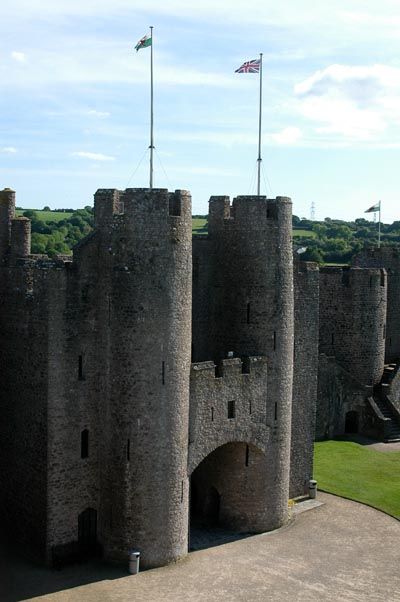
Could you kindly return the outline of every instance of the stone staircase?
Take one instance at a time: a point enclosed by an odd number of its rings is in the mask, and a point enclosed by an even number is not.
[[[399,368],[398,364],[389,364],[385,366],[380,385],[374,396],[374,400],[381,413],[387,420],[385,426],[385,442],[395,442],[400,441],[400,419],[393,409],[388,397],[390,393],[390,385],[393,378]]]
[[[374,400],[380,411],[384,417],[389,419],[391,421],[386,423],[385,428],[385,442],[395,442],[400,441],[400,426],[396,416],[387,401],[383,398],[375,397]]]

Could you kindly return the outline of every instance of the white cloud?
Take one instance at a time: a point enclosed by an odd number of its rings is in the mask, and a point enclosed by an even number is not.
[[[381,144],[387,142],[386,136],[397,136],[394,127],[400,126],[400,69],[384,65],[356,66],[334,64],[313,74],[295,86],[295,93],[298,99],[298,109],[302,116],[316,123],[316,134],[336,134],[354,141],[369,141]]]
[[[17,62],[23,63],[26,62],[26,57],[25,53],[17,51],[12,51],[11,54],[12,59],[13,59]]]
[[[270,136],[273,140],[279,144],[284,145],[292,145],[299,141],[302,136],[301,130],[296,127],[292,126],[285,128],[279,132]]]
[[[71,153],[71,155],[96,161],[114,161],[115,157],[99,153],[95,153],[83,151],[76,151]]]
[[[17,149],[14,147],[10,146],[8,147],[4,147],[0,148],[0,152],[6,154],[13,154],[17,153]]]
[[[88,110],[86,114],[92,117],[96,117],[102,119],[106,118],[110,116],[110,112],[93,110]]]

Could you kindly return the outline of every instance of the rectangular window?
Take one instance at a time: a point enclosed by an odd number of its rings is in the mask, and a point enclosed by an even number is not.
[[[251,416],[252,412],[252,403],[250,399],[249,404],[249,413]]]
[[[228,401],[228,419],[234,419],[235,417],[235,402],[233,399],[232,401]]]
[[[181,503],[183,503],[184,497],[184,482],[182,479],[181,484]]]
[[[273,349],[276,350],[276,333],[274,330],[273,337]]]
[[[214,421],[214,407],[211,407],[211,421]]]
[[[275,402],[274,409],[274,420],[277,421],[278,417],[278,406],[277,402]]]
[[[130,460],[130,439],[128,439],[127,442],[126,452],[127,458],[128,463]]]
[[[165,363],[163,360],[162,365],[162,384],[165,385]]]
[[[83,372],[83,356],[81,355],[79,355],[78,362],[78,378],[79,380],[83,380],[84,379]]]
[[[83,459],[88,457],[89,455],[89,431],[85,428],[81,433],[81,458]]]

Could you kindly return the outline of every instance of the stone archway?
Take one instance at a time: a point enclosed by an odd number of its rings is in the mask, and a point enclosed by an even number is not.
[[[265,496],[267,472],[265,454],[253,445],[242,442],[230,442],[220,446],[203,459],[191,475],[190,512],[190,524],[197,529],[219,528],[238,533],[252,533],[264,531],[265,517],[268,512]]]

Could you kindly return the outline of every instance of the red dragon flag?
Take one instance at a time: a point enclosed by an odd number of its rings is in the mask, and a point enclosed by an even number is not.
[[[260,69],[261,61],[260,59],[256,59],[254,60],[248,61],[244,63],[236,70],[235,69],[235,73],[259,73]]]
[[[147,47],[152,45],[152,37],[147,35],[144,35],[139,41],[135,47],[135,50],[138,51],[139,49]]]

